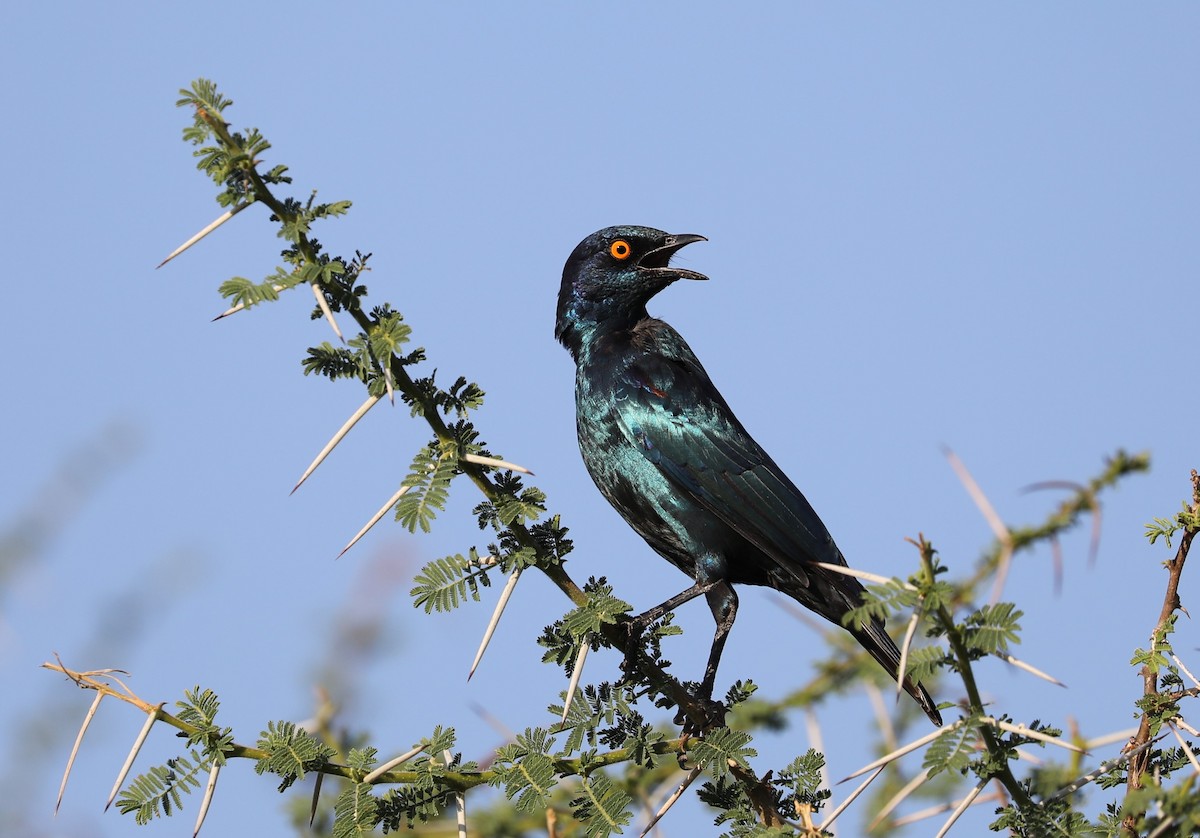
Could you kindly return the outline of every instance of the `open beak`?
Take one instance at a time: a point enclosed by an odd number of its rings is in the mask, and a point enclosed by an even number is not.
[[[701,241],[707,241],[706,237],[696,234],[667,235],[660,246],[644,254],[638,262],[637,269],[644,276],[651,276],[668,281],[673,281],[678,279],[707,280],[707,276],[691,270],[669,266],[670,260],[674,254],[688,244]]]

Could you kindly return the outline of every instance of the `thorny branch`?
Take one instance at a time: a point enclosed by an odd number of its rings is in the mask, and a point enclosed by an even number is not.
[[[1185,612],[1178,594],[1179,583],[1191,543],[1198,530],[1195,526],[1187,526],[1184,531],[1174,558],[1164,563],[1169,575],[1162,607],[1155,627],[1150,637],[1152,652],[1164,641],[1169,623],[1178,609]],[[1124,750],[1135,752],[1129,761],[1127,788],[1128,794],[1145,786],[1144,776],[1151,760],[1152,749],[1143,747],[1154,735],[1155,720],[1159,715],[1147,707],[1143,712],[1138,730]],[[1145,698],[1174,700],[1174,694],[1163,696],[1158,691],[1158,669],[1147,662],[1141,669]],[[1125,813],[1122,823],[1123,832],[1131,836],[1136,836],[1137,822],[1143,813],[1134,811]],[[1200,474],[1194,468],[1191,472],[1193,496],[1192,513],[1200,513]]]

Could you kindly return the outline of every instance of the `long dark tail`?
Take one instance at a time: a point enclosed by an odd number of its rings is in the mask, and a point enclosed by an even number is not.
[[[861,624],[857,627],[849,629],[851,633],[864,648],[888,673],[894,680],[897,676],[900,660],[899,650],[886,632],[882,623],[874,621],[869,624]],[[943,724],[942,717],[930,695],[921,684],[906,676],[901,686],[920,706],[931,721],[939,727]]]

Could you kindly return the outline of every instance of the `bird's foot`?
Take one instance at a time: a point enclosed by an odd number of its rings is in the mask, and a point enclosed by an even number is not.
[[[692,705],[688,708],[680,707],[674,719],[674,723],[682,726],[682,736],[684,740],[696,736],[701,737],[708,731],[714,728],[725,726],[725,718],[729,708],[723,703],[713,699],[702,691],[698,691],[693,700]]]

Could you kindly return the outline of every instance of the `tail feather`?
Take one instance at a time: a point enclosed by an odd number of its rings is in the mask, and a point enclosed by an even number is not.
[[[851,633],[864,648],[885,670],[893,679],[897,679],[900,660],[899,650],[886,632],[882,623],[874,621],[869,624],[861,624],[855,629],[850,629]],[[943,720],[933,700],[923,685],[905,676],[901,686],[919,705],[931,721],[937,726],[942,726]]]

